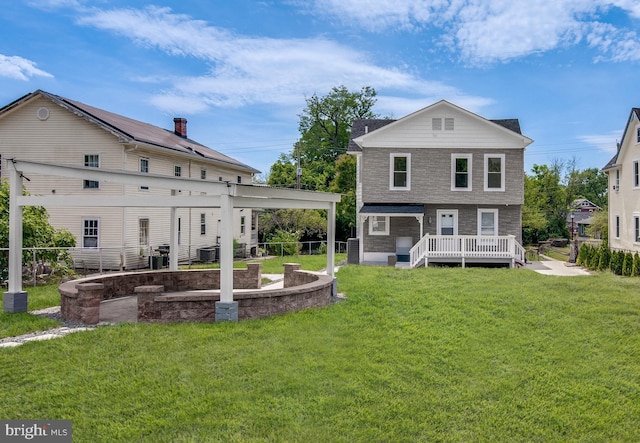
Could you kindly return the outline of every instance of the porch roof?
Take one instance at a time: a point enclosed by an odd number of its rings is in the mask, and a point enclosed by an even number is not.
[[[382,214],[392,216],[420,216],[424,215],[424,205],[370,205],[366,204],[360,209],[359,213],[363,215],[375,215]]]

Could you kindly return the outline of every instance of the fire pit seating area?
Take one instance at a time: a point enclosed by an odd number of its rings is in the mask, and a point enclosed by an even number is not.
[[[137,295],[137,320],[141,322],[211,322],[215,320],[215,303],[219,301],[220,269],[170,271],[166,270],[145,272],[123,272],[84,278],[63,283],[58,288],[61,295],[61,315],[65,320],[88,324],[98,324],[100,316],[100,302],[108,299]],[[314,307],[321,307],[330,304],[333,292],[333,280],[332,276],[300,270],[300,264],[285,264],[283,288],[274,289],[262,288],[262,263],[247,263],[247,269],[234,269],[233,298],[238,304],[238,320],[258,318]]]

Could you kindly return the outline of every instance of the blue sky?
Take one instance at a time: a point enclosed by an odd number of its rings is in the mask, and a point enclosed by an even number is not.
[[[266,172],[282,152],[289,152],[298,137],[298,116],[311,94],[325,95],[333,86],[344,85],[353,91],[369,85],[378,91],[377,113],[399,118],[443,98],[489,119],[518,118],[524,134],[535,140],[526,153],[526,169],[557,160],[575,160],[577,168],[603,167],[614,153],[632,107],[640,105],[638,71],[640,64],[640,2],[636,0],[289,0],[278,1],[158,0],[153,3],[136,1],[27,0],[4,3],[0,15],[0,103],[1,107],[37,88],[172,130],[174,116],[187,117],[189,137]]]

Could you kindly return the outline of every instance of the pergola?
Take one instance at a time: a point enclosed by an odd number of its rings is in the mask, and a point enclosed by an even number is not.
[[[3,308],[5,312],[23,312],[27,310],[27,294],[22,287],[22,214],[24,206],[67,207],[151,207],[169,208],[171,212],[170,233],[170,270],[178,270],[178,208],[220,208],[220,300],[216,305],[216,320],[237,320],[237,303],[233,299],[233,208],[259,208],[322,209],[327,210],[327,274],[334,277],[334,257],[336,204],[341,198],[340,194],[274,188],[257,185],[245,185],[226,182],[215,182],[196,179],[135,172],[51,164],[15,159],[7,160],[10,190],[9,231],[9,270],[8,291],[3,294]],[[22,195],[23,181],[30,174],[35,174],[92,180],[172,190],[171,195],[45,195]],[[204,193],[200,195],[185,196],[176,190]]]

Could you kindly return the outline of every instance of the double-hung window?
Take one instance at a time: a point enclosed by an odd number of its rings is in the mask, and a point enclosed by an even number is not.
[[[85,154],[84,157],[84,167],[90,167],[99,168],[99,154]],[[99,189],[99,181],[93,180],[83,180],[83,189]]]
[[[637,160],[633,161],[633,188],[639,188],[640,186],[640,160]]]
[[[371,216],[369,223],[369,235],[389,235],[389,216]]]
[[[505,191],[505,154],[485,154],[484,161],[485,172],[484,183],[484,191]]]
[[[478,235],[483,236],[498,236],[498,209],[478,209]]]
[[[149,218],[140,218],[139,221],[139,244],[140,248],[149,246]]]
[[[410,154],[390,154],[390,190],[410,190],[411,172],[411,158]]]
[[[245,216],[241,216],[240,219],[240,234],[243,235],[245,234],[246,228],[246,221]]]
[[[82,238],[82,248],[98,248],[99,244],[99,219],[95,218],[86,218],[82,220],[83,225]]]
[[[617,215],[615,217],[615,238],[620,238],[620,217],[621,216]]]
[[[147,158],[140,158],[139,164],[141,173],[149,173],[149,159]],[[140,190],[147,190],[150,188],[147,186],[140,186]]]
[[[636,243],[640,243],[640,215],[634,214],[634,242]]]
[[[202,235],[206,235],[206,215],[205,213],[201,213],[200,216],[200,234]]]
[[[460,190],[465,191],[472,191],[472,154],[451,154],[451,190],[456,191]]]

